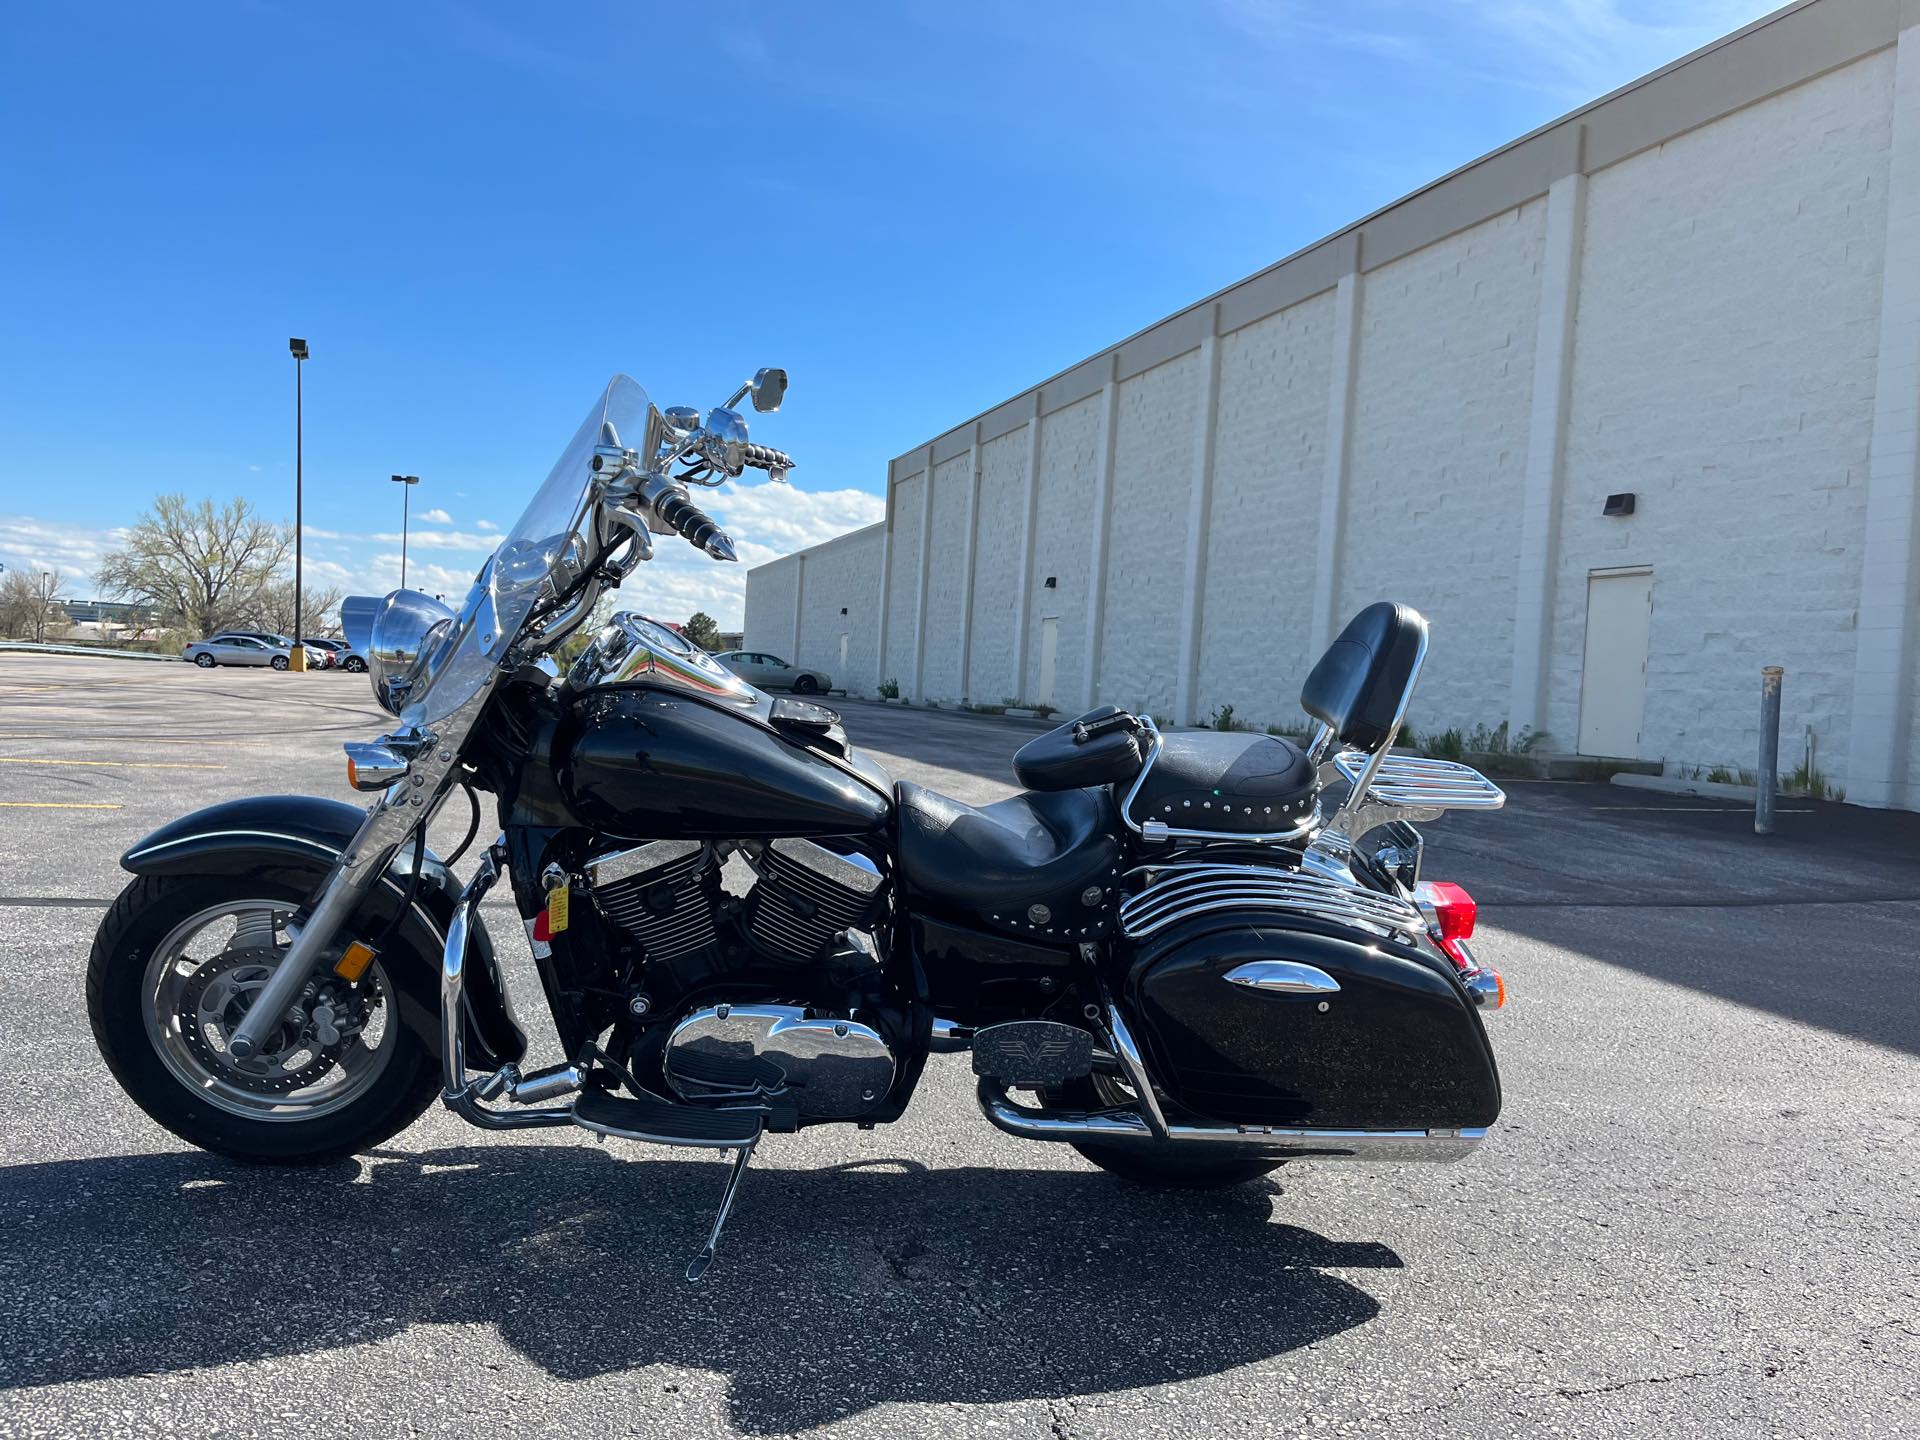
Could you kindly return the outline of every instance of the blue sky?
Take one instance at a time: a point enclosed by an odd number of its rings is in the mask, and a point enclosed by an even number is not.
[[[306,335],[308,573],[355,590],[397,584],[398,472],[419,473],[410,579],[458,591],[539,480],[610,372],[630,371],[663,403],[715,404],[755,366],[782,363],[794,376],[787,408],[754,432],[800,457],[792,490],[744,486],[719,506],[753,563],[878,518],[885,460],[951,424],[1540,124],[1766,12],[1736,0],[1359,0],[1355,3],[1000,3],[725,7],[633,3],[66,4],[0,10],[0,563],[66,570],[72,595],[91,595],[90,564],[159,491],[250,499],[271,515],[292,518],[292,372],[285,338]],[[737,624],[745,566],[720,567],[675,544],[622,591],[635,606],[674,620],[699,607]]]

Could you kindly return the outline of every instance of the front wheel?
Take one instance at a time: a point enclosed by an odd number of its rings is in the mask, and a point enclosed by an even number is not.
[[[817,682],[813,676],[804,674],[796,678],[792,687],[795,693],[801,695],[810,695],[817,692],[818,688]]]
[[[367,668],[365,661],[356,656],[343,661],[340,668],[349,673],[364,673]]]
[[[1171,1144],[1123,1140],[1115,1141],[1074,1141],[1073,1148],[1095,1165],[1133,1183],[1160,1189],[1213,1190],[1250,1182],[1270,1174],[1285,1162],[1279,1158],[1212,1152],[1203,1144]],[[1092,1075],[1038,1092],[1046,1107],[1090,1111],[1135,1106],[1134,1092],[1111,1077]]]
[[[203,652],[194,657],[194,664],[200,668],[215,668],[217,662],[211,654]]]
[[[215,876],[137,877],[111,907],[96,937],[88,968],[87,991],[90,1020],[102,1055],[126,1093],[157,1122],[197,1147],[242,1160],[292,1164],[322,1163],[376,1146],[410,1124],[430,1105],[439,1087],[437,1060],[397,1013],[392,979],[377,959],[354,986],[323,970],[257,1055],[242,1061],[228,1052],[226,1038],[286,952],[287,927],[304,899],[293,887],[262,878],[244,881]]]

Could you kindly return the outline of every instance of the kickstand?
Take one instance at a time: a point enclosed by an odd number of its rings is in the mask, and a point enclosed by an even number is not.
[[[735,1200],[748,1164],[753,1154],[757,1141],[737,1150],[706,1245],[687,1267],[685,1279],[692,1284],[702,1279],[714,1257],[716,1247]]]

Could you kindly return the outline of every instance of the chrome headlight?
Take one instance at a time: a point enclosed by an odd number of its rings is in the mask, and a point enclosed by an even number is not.
[[[341,605],[342,624],[350,643],[366,657],[369,678],[378,703],[389,712],[398,716],[431,678],[432,665],[455,625],[456,615],[446,604],[420,592],[399,589],[381,600],[353,596]]]

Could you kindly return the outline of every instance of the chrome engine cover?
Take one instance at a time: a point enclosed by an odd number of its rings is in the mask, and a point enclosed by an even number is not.
[[[810,1015],[800,1007],[756,1004],[722,1005],[696,1010],[679,1021],[666,1044],[665,1069],[667,1081],[683,1100],[705,1102],[781,1097],[795,1102],[802,1119],[851,1119],[868,1111],[889,1092],[895,1073],[895,1055],[875,1029],[845,1016]]]

